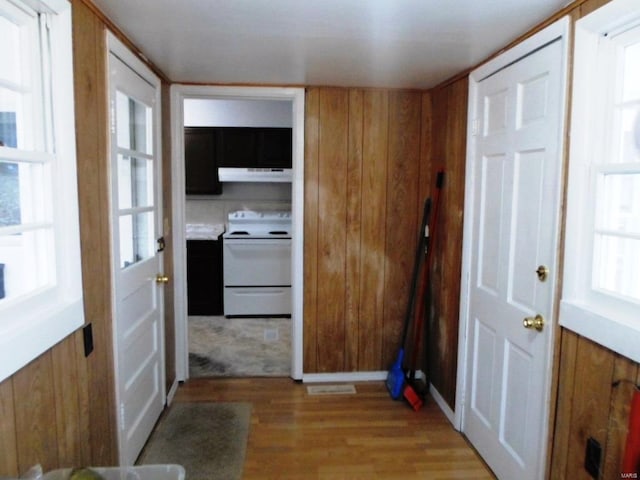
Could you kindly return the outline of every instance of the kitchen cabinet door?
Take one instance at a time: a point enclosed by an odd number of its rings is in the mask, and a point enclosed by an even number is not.
[[[218,150],[217,161],[219,167],[252,168],[292,168],[292,128],[263,127],[259,128],[249,127],[217,127],[217,133]]]
[[[187,127],[185,130],[185,173],[186,195],[216,195],[222,193],[222,185],[219,180],[218,175],[218,166],[216,160],[217,145],[218,141],[216,129],[205,127]]]
[[[187,293],[188,315],[223,315],[223,274],[222,251],[222,239],[217,240],[187,240]]]
[[[218,167],[233,167],[246,168],[257,167],[258,147],[258,129],[254,128],[236,127],[223,127],[215,129],[219,132],[218,141]]]
[[[262,128],[259,133],[259,166],[266,168],[292,168],[292,128]]]

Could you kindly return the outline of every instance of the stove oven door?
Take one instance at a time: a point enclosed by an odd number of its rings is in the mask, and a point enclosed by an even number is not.
[[[254,238],[234,239],[225,238],[223,243],[224,291],[224,312],[226,316],[249,315],[291,315],[291,239],[258,239]]]

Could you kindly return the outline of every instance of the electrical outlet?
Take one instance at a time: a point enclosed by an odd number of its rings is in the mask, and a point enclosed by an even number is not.
[[[592,478],[597,479],[599,478],[601,464],[602,452],[602,448],[599,442],[592,437],[588,437],[586,445],[585,458],[584,466],[586,471],[590,474]]]

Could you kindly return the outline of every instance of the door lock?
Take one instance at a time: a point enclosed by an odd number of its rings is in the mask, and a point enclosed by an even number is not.
[[[161,284],[167,284],[169,281],[169,277],[165,275],[159,273],[156,277],[156,283]]]
[[[161,236],[156,240],[157,244],[157,253],[165,251],[164,250],[166,245],[165,242],[164,236]]]
[[[544,318],[539,314],[534,317],[527,317],[523,320],[523,324],[524,328],[529,329],[534,329],[540,332],[542,331],[545,323]]]
[[[541,265],[537,268],[536,272],[539,280],[542,282],[546,281],[547,277],[548,277],[549,271],[548,267],[544,266],[545,265]]]

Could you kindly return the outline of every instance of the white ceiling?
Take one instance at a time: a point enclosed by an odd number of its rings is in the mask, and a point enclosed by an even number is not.
[[[428,88],[478,63],[566,5],[569,0],[179,0],[92,0],[172,82],[353,86]]]

